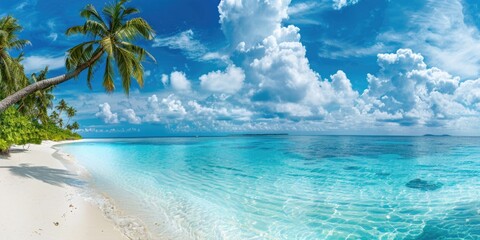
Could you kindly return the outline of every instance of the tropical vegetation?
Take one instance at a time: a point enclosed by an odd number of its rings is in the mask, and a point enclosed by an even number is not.
[[[79,123],[71,121],[77,113],[76,109],[70,106],[62,99],[54,106],[55,97],[52,92],[54,87],[59,84],[78,77],[82,72],[86,71],[87,85],[91,88],[94,72],[103,63],[103,86],[108,93],[116,89],[114,78],[115,73],[119,73],[123,90],[128,96],[133,78],[142,88],[144,80],[144,68],[142,64],[147,58],[155,62],[154,57],[143,48],[134,44],[135,39],[142,38],[148,40],[153,40],[154,32],[151,26],[142,18],[132,16],[139,13],[138,9],[126,6],[127,0],[120,0],[104,7],[100,13],[93,5],[88,5],[79,13],[84,20],[84,24],[66,29],[66,36],[81,35],[87,40],[67,50],[65,65],[67,72],[59,76],[48,78],[48,67],[38,73],[27,76],[22,65],[23,53],[16,57],[11,56],[12,51],[21,51],[31,42],[21,39],[17,36],[23,29],[13,16],[5,16],[0,19],[0,152],[8,151],[11,145],[17,144],[38,143],[42,140],[48,139],[53,140],[76,139],[81,137],[74,131],[79,129]]]

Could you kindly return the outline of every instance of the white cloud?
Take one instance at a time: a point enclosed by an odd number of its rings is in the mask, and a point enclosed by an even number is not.
[[[63,68],[65,63],[65,57],[63,56],[54,57],[36,56],[28,56],[22,62],[24,66],[25,70],[26,73],[30,73],[37,72],[43,70],[47,65],[49,68],[49,70],[53,70]]]
[[[287,12],[289,1],[276,1],[262,1],[258,4],[254,1],[222,1],[219,6],[221,17],[222,28],[227,36],[231,34],[230,38],[239,43],[237,50],[245,55],[243,68],[250,81],[247,95],[251,97],[255,106],[274,115],[278,115],[294,117],[322,118],[329,114],[327,110],[342,111],[349,111],[353,108],[354,98],[358,96],[357,92],[353,91],[350,82],[342,71],[332,76],[332,82],[321,80],[319,74],[312,70],[306,55],[306,48],[300,41],[301,37],[299,33],[300,29],[292,25],[281,27],[282,20],[288,17]],[[244,31],[252,26],[259,26],[260,32],[246,32],[236,35],[238,31]],[[307,11],[311,4],[297,6],[293,11]],[[339,96],[343,96],[345,100],[339,100]],[[252,23],[262,23],[252,25]]]
[[[162,38],[158,37],[154,39],[153,47],[166,47],[172,49],[176,49],[180,50],[184,53],[187,58],[200,61],[210,61],[221,60],[225,61],[229,58],[227,56],[218,52],[210,52],[208,48],[201,42],[195,38],[195,34],[193,30],[189,29],[172,36]]]
[[[24,1],[17,5],[15,9],[18,10],[23,10],[27,5],[28,7],[29,3],[28,1]]]
[[[190,91],[191,89],[191,84],[189,80],[187,78],[185,73],[177,71],[175,71],[170,74],[170,83],[173,89],[177,91]],[[162,83],[163,81],[163,76],[162,78]]]
[[[198,120],[203,119],[207,121],[201,124],[208,125],[208,121],[216,121],[220,120],[227,121],[250,121],[254,113],[247,109],[237,106],[232,106],[229,102],[220,100],[212,103],[203,102],[203,105],[196,101],[188,101],[188,107],[191,108],[190,112],[195,115],[190,116],[190,119],[194,119],[195,122],[199,123]],[[209,104],[211,106],[206,106]]]
[[[201,84],[200,84],[203,89],[213,92],[222,93],[227,93],[231,94],[235,93],[241,89],[243,85],[243,81],[245,80],[245,74],[243,70],[239,68],[234,65],[229,65],[225,71],[217,71],[211,72],[200,77]]]
[[[401,125],[410,126],[414,125],[433,126],[438,126],[449,125],[461,118],[478,116],[479,112],[475,105],[476,100],[476,96],[464,93],[466,86],[473,92],[477,88],[479,80],[472,80],[461,82],[459,77],[455,77],[444,71],[437,68],[430,68],[425,64],[423,56],[408,49],[399,49],[395,54],[378,54],[378,62],[381,69],[377,75],[368,74],[369,88],[361,95],[372,107],[370,112],[381,117],[376,117],[380,121],[394,122]]]
[[[50,34],[46,37],[49,39],[53,41],[56,41],[58,37],[58,33],[55,32],[55,29],[56,25],[54,20],[49,20],[47,23],[48,28],[50,29]]]
[[[200,77],[200,85],[205,91],[196,92],[184,72],[175,72],[161,77],[162,83],[170,87],[147,98],[143,96],[135,100],[140,107],[125,107],[121,109],[135,109],[132,120],[160,124],[173,131],[297,131],[333,133],[362,133],[419,134],[428,133],[432,129],[442,133],[468,133],[480,127],[480,79],[463,80],[438,67],[429,67],[422,55],[410,49],[400,49],[393,53],[377,54],[377,61],[380,71],[367,75],[368,88],[361,94],[353,89],[347,74],[340,70],[323,80],[310,66],[305,47],[301,41],[300,29],[294,25],[282,26],[282,21],[288,17],[287,11],[290,1],[274,0],[222,0],[219,6],[222,29],[232,45],[235,57],[225,70],[206,73]],[[341,53],[361,56],[375,52],[384,47],[373,45],[371,49],[362,49],[354,53]],[[298,6],[293,12],[312,11],[306,6]],[[342,8],[357,1],[338,1]],[[127,112],[123,111],[124,121],[128,118]],[[110,113],[101,115],[116,115],[109,109]]]
[[[94,115],[99,118],[100,118],[107,124],[115,124],[119,123],[118,114],[116,113],[112,113],[111,109],[110,104],[105,102],[106,103],[100,104],[98,105],[99,111]]]
[[[161,77],[161,81],[163,85],[164,86],[166,87],[168,85],[169,81],[169,76],[166,74],[162,74]]]
[[[138,117],[133,109],[125,109],[124,111],[123,109],[123,114],[124,114],[128,123],[135,124],[141,124],[142,122],[140,117]]]
[[[392,45],[398,45],[410,48],[420,52],[426,56],[431,64],[447,71],[451,73],[465,77],[476,77],[480,72],[480,32],[476,27],[466,23],[466,17],[464,14],[464,6],[462,0],[439,0],[437,1],[425,1],[425,6],[417,11],[404,13],[408,18],[407,24],[403,22],[400,24],[405,26],[405,30],[389,31],[383,33],[378,36],[376,40]],[[392,9],[392,11],[398,11],[398,9]]]
[[[358,3],[360,1],[358,0],[333,0],[333,7],[335,10],[339,10],[347,6],[353,5]]]
[[[256,96],[263,101],[294,102],[299,102],[306,98],[315,97],[315,92],[318,92],[318,75],[310,68],[308,59],[305,57],[306,51],[305,47],[300,42],[300,36],[298,27],[291,26],[276,29],[273,34],[262,41],[262,47],[266,50],[263,56],[254,59],[250,65],[251,70],[254,77],[258,82],[259,89]]]
[[[278,29],[281,25],[282,20],[288,18],[287,10],[291,0],[221,0],[221,1],[218,7],[220,15],[220,22],[224,33],[227,39],[233,48],[236,48],[239,43],[244,42],[247,48],[249,48],[260,42],[266,37],[273,33],[274,30]]]
[[[324,3],[326,2],[320,2],[312,1],[310,2],[301,2],[294,4],[290,5],[288,9],[288,14],[289,16],[302,15],[312,12],[314,12],[325,9],[329,5]]]
[[[114,128],[96,127],[85,127],[87,128],[82,128],[77,131],[77,132],[84,133],[125,133],[140,132],[141,130],[137,128]]]
[[[187,56],[191,58],[198,58],[204,55],[207,51],[206,47],[201,43],[198,40],[194,39],[194,33],[192,29],[190,29],[185,31],[169,37],[160,38],[158,37],[154,39],[153,47],[167,47],[173,49],[178,49],[184,51]]]
[[[56,41],[58,37],[58,34],[53,32],[51,33],[46,37],[48,38],[52,40],[52,41]]]
[[[176,119],[174,120],[182,119],[187,113],[183,105],[181,100],[180,100],[173,94],[171,94],[167,97],[160,100],[158,98],[155,94],[148,98],[148,112],[144,118],[144,121],[149,122],[157,123],[164,122],[164,123],[170,119]]]
[[[348,42],[335,39],[323,39],[322,42],[322,47],[320,47],[319,56],[323,58],[332,59],[350,58],[355,57],[373,56],[379,53],[379,52],[383,52],[392,47],[386,46],[380,42],[375,43],[369,46],[362,47],[352,44]],[[332,49],[336,49],[333,52]]]

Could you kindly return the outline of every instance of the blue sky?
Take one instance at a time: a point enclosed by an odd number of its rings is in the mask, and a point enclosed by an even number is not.
[[[280,132],[317,134],[374,134],[417,135],[428,133],[439,134],[476,135],[480,134],[480,78],[480,4],[473,0],[413,0],[408,2],[400,0],[208,0],[134,0],[130,4],[141,9],[141,15],[155,28],[156,36],[153,42],[140,42],[157,58],[157,64],[145,63],[147,77],[145,87],[140,90],[135,84],[129,97],[125,96],[119,87],[114,94],[106,94],[101,86],[101,70],[97,72],[93,90],[87,88],[85,76],[61,85],[54,90],[58,100],[64,98],[80,112],[76,118],[81,126],[80,133],[86,137],[186,135],[255,132]],[[26,58],[24,64],[28,72],[35,72],[47,65],[51,68],[50,76],[64,73],[64,52],[83,39],[76,37],[65,37],[64,32],[68,26],[83,24],[78,13],[87,1],[27,0],[23,1],[1,1],[0,12],[17,17],[26,29],[20,35],[33,43],[24,50]],[[104,0],[90,0],[99,9],[106,4]]]

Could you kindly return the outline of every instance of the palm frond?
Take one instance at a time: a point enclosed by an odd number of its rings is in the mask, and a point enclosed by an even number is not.
[[[85,42],[71,48],[67,51],[66,65],[67,71],[71,71],[75,69],[80,65],[88,61],[92,56],[93,49],[93,45],[99,41],[88,41],[90,42]]]
[[[107,55],[106,61],[106,65],[104,74],[103,85],[106,91],[109,92],[113,92],[115,88],[115,87],[113,79],[114,74],[113,69],[112,57],[113,56]]]
[[[121,43],[125,49],[126,49],[134,53],[139,57],[141,61],[144,61],[145,57],[147,57],[151,59],[155,64],[156,62],[156,60],[153,55],[148,52],[148,51],[141,47],[127,42],[122,41]]]
[[[152,40],[154,37],[154,31],[153,29],[144,19],[140,18],[133,18],[133,19],[126,21],[126,22],[123,28],[119,30],[117,36],[130,40],[133,40],[135,37],[140,36],[148,40]]]
[[[133,73],[133,69],[134,61],[136,61],[135,55],[131,52],[121,47],[117,47],[114,52],[117,66],[122,82],[123,87],[126,94],[128,95],[129,93],[130,88],[131,84],[131,78]]]
[[[84,35],[86,34],[86,31],[84,26],[76,26],[68,28],[65,34],[68,36],[79,34]]]
[[[94,19],[101,23],[103,23],[105,26],[106,27],[105,23],[101,16],[93,5],[89,4],[80,12],[80,14],[81,16],[87,19]]]
[[[106,51],[108,55],[112,56],[113,55],[114,43],[112,38],[108,36],[99,41],[104,50]]]
[[[90,34],[94,36],[103,36],[107,34],[108,33],[108,29],[105,25],[100,22],[93,20],[87,20],[85,23],[84,28],[85,34]]]

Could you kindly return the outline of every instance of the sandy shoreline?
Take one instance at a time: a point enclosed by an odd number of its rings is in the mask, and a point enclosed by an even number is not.
[[[88,201],[79,194],[87,187],[87,183],[76,173],[69,171],[59,159],[54,157],[56,150],[52,147],[60,143],[47,141],[39,145],[31,145],[27,151],[21,147],[13,148],[10,157],[0,156],[0,229],[1,239],[21,239],[26,240],[51,239],[66,239],[73,240],[96,239],[100,240],[119,239],[134,239],[124,235],[118,224],[108,219],[98,205]]]

